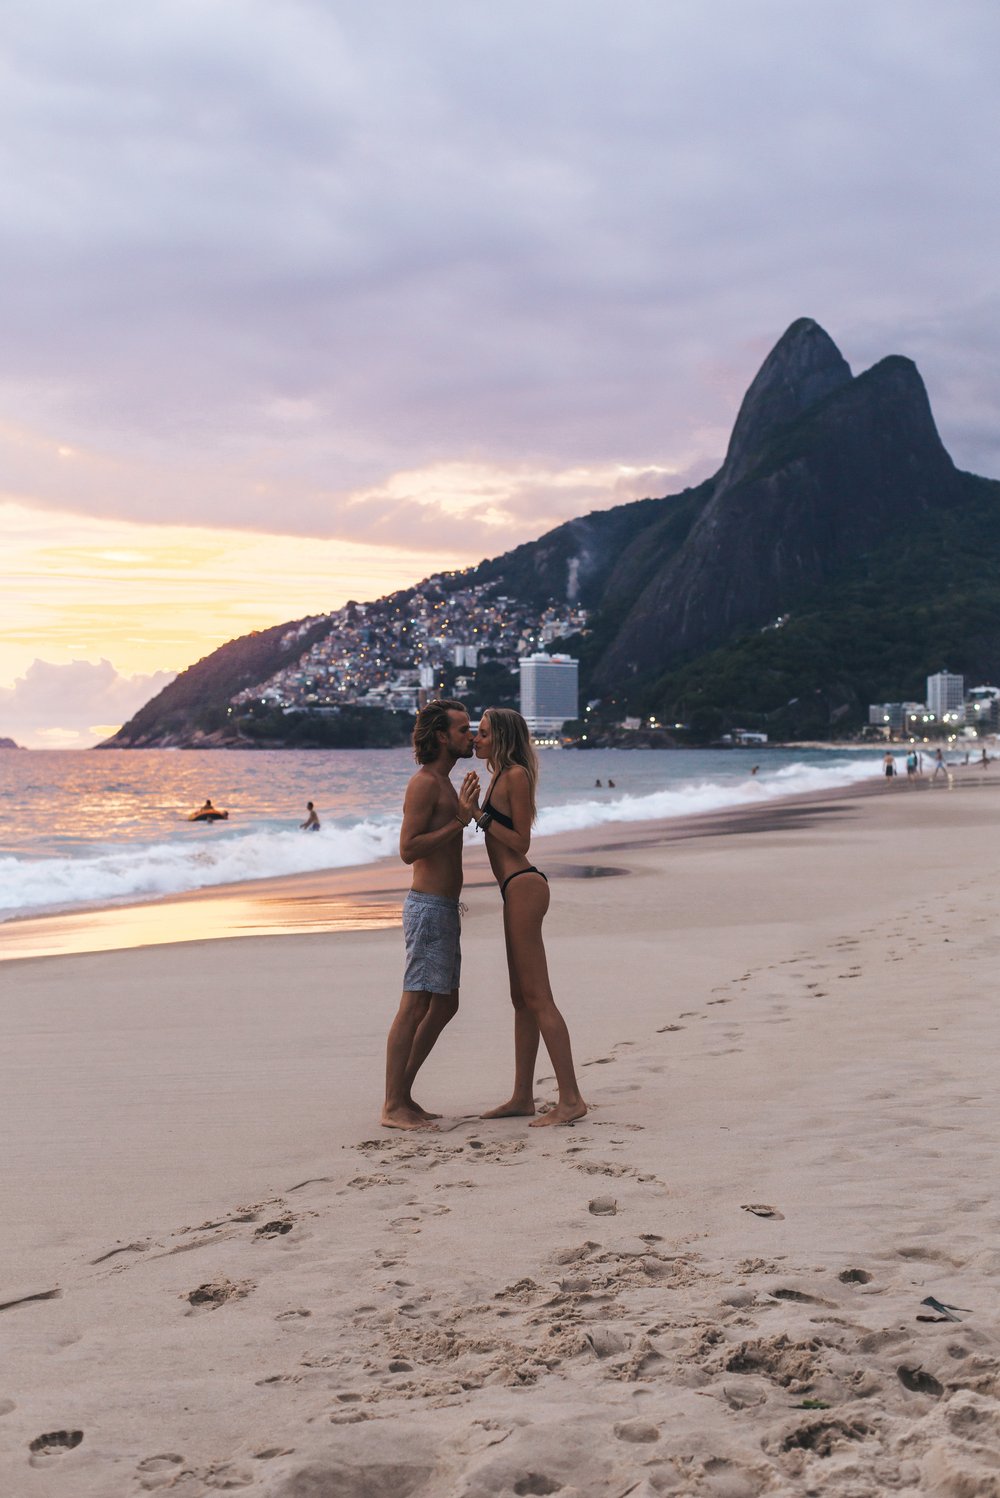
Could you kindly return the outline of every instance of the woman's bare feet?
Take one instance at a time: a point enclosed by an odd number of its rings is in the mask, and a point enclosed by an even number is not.
[[[587,1106],[581,1097],[576,1103],[570,1104],[558,1103],[552,1108],[534,1120],[529,1127],[541,1127],[572,1123],[587,1115]]]
[[[532,1116],[536,1112],[534,1099],[521,1100],[512,1097],[509,1101],[494,1109],[484,1112],[479,1115],[482,1119],[488,1119],[521,1116]]]
[[[410,1106],[427,1121],[439,1119],[443,1116],[439,1113],[434,1113],[427,1110],[411,1099]]]

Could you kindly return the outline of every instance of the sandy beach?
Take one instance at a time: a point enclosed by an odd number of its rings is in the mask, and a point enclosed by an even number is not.
[[[895,783],[672,824],[619,825],[539,842],[532,853],[553,879],[546,938],[554,989],[569,1023],[590,1116],[571,1128],[529,1130],[524,1120],[481,1121],[476,1114],[508,1095],[512,1041],[498,898],[478,849],[468,857],[462,1008],[422,1073],[416,1096],[444,1114],[438,1133],[396,1135],[378,1127],[385,1034],[399,998],[401,865],[168,900],[141,910],[17,923],[0,933],[4,1216],[0,1317],[0,1492],[7,1498],[109,1498],[239,1491],[274,1498],[470,1498],[554,1494],[567,1498],[652,1498],[652,1494],[1000,1496],[1000,1234],[996,889],[999,872],[1000,767],[957,773],[952,787]],[[554,1096],[543,1054],[537,1098]]]

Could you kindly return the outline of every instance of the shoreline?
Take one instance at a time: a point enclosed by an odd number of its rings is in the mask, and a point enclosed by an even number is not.
[[[381,929],[400,925],[402,901],[409,886],[409,870],[392,856],[372,862],[319,871],[209,886],[176,894],[12,918],[0,924],[0,964],[39,958],[196,942]],[[605,822],[583,829],[534,838],[533,845],[548,862],[554,877],[587,877],[585,860],[610,852],[726,834],[744,827],[755,831],[797,808],[839,803],[850,797],[884,793],[883,779],[873,774],[872,781],[769,798],[760,803],[647,821]],[[474,842],[465,849],[465,890],[493,885],[483,843]]]
[[[165,896],[130,899],[122,904],[85,906],[68,911],[17,916],[0,923],[0,964],[67,955],[196,942],[372,930],[400,925],[402,900],[409,886],[409,871],[392,856],[369,863],[203,887]],[[798,817],[797,808],[835,806],[847,800],[875,795],[966,790],[991,784],[993,777],[975,765],[954,767],[948,786],[932,784],[928,774],[910,783],[900,776],[888,791],[883,776],[873,773],[871,780],[764,799],[759,805],[743,805],[648,821],[603,822],[586,828],[534,838],[534,846],[545,860],[555,859],[554,878],[586,877],[586,863],[603,854],[769,827],[776,817]],[[471,843],[465,851],[465,890],[493,884],[482,843]]]

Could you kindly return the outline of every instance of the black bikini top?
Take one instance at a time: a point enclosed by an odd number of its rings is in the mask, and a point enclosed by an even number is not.
[[[483,807],[484,813],[488,813],[491,819],[508,830],[514,831],[514,824],[511,818],[496,809],[493,805],[491,800],[487,799]],[[495,786],[501,775],[498,775],[492,784]]]

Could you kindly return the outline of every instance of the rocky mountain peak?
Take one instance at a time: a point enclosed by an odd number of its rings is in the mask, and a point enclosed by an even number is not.
[[[795,420],[837,390],[851,382],[852,377],[850,367],[829,335],[812,319],[802,318],[791,324],[767,357],[746,393],[738,414],[719,481],[727,487],[740,481],[752,468],[761,449],[780,428]]]

